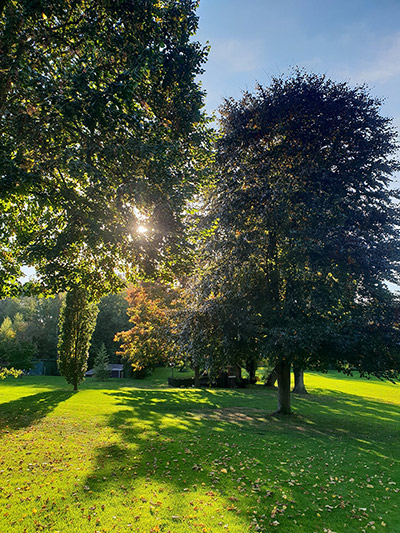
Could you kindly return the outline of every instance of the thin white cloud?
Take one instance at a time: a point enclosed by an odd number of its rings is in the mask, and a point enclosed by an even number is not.
[[[260,65],[260,41],[254,41],[235,39],[234,38],[212,43],[210,55],[210,61],[217,63],[220,68],[233,74],[245,72],[250,72],[256,70]]]
[[[359,70],[351,74],[352,80],[360,82],[375,83],[385,83],[400,75],[400,32],[385,39],[384,45],[378,54],[370,60],[370,64]]]

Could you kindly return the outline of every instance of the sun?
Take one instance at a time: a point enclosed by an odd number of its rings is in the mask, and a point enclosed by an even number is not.
[[[148,230],[148,228],[142,225],[140,225],[139,227],[138,225],[137,232],[140,234],[145,234]]]

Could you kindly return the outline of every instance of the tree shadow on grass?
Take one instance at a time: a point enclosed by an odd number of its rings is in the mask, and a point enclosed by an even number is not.
[[[236,392],[222,390],[218,391],[181,391],[138,390],[111,393],[125,409],[118,411],[111,416],[108,423],[122,438],[122,442],[139,443],[155,436],[169,435],[195,435],[203,430],[209,430],[220,434],[233,427],[251,433],[258,429],[269,434],[284,429],[291,430],[299,426],[308,431],[310,439],[314,436],[321,439],[340,437],[345,434],[359,438],[367,437],[378,446],[386,438],[397,438],[400,434],[400,407],[335,391],[324,391],[323,395],[312,394],[295,398],[294,402],[297,413],[292,417],[276,417],[263,407],[266,397],[275,396],[271,391],[237,393],[237,402],[231,404]]]
[[[17,430],[28,426],[45,417],[56,408],[58,404],[67,400],[75,393],[73,391],[57,390],[53,390],[23,397],[0,405],[0,434],[12,430]]]
[[[198,502],[205,499],[204,494],[219,494],[224,512],[232,508],[232,494],[240,499],[236,516],[246,529],[250,525],[247,509],[259,505],[268,516],[280,493],[280,488],[275,489],[264,480],[269,476],[287,483],[291,476],[287,459],[298,453],[298,465],[309,456],[315,456],[325,464],[327,452],[343,453],[355,458],[361,454],[359,461],[366,462],[389,475],[392,463],[399,463],[398,447],[388,447],[388,440],[399,438],[400,409],[377,402],[339,393],[298,397],[294,399],[295,408],[301,413],[287,418],[270,415],[275,401],[275,392],[261,390],[238,391],[156,390],[136,389],[105,393],[114,398],[119,409],[108,418],[107,425],[113,430],[115,441],[107,443],[97,449],[93,472],[82,482],[88,500],[105,492],[112,494],[135,512],[140,508],[159,515],[170,528],[170,519],[164,508],[158,508],[155,502],[164,496],[156,493],[160,487],[165,487],[165,494],[174,494],[179,499],[182,514],[190,515],[190,506],[201,506]],[[303,498],[303,489],[289,486],[285,489],[295,500]],[[154,502],[145,500],[142,495],[147,485],[153,490]],[[386,419],[379,418],[387,408]],[[255,468],[252,474],[248,469],[248,464]],[[271,473],[262,475],[256,469]],[[243,486],[243,493],[238,491],[238,486]]]
[[[335,390],[319,389],[314,389],[314,393],[303,396],[297,396],[295,401],[300,411],[303,407],[312,407],[317,413],[328,412],[340,415],[343,419],[343,423],[348,424],[349,420],[358,427],[364,427],[369,430],[371,424],[381,426],[382,419],[389,423],[388,429],[391,429],[391,423],[393,423],[396,429],[400,427],[400,406],[395,404],[363,397],[349,393],[340,392]]]
[[[359,396],[333,391],[323,390],[321,395],[311,394],[296,398],[296,408],[304,414],[304,425],[309,427],[311,432],[322,432],[332,443],[345,441],[347,446],[364,454],[377,464],[382,460],[387,460],[386,465],[383,469],[389,471],[391,466],[395,464],[400,465],[400,406],[363,398]]]
[[[159,511],[167,522],[172,515],[197,508],[196,500],[204,498],[210,500],[217,494],[226,507],[233,506],[229,498],[237,487],[237,481],[230,474],[230,467],[240,470],[238,463],[241,459],[236,453],[236,443],[229,444],[233,435],[226,430],[231,428],[230,418],[224,416],[217,420],[202,417],[199,409],[211,414],[218,410],[231,413],[231,408],[221,405],[226,396],[232,397],[232,391],[162,390],[136,390],[111,393],[121,408],[109,417],[107,425],[113,429],[118,440],[98,448],[93,472],[82,483],[90,500],[89,490],[96,495],[105,492],[115,492],[115,496],[124,499],[125,506],[146,506],[152,503],[140,501],[143,485],[147,483],[155,488],[164,486],[165,494],[174,494],[179,503],[174,512],[165,511],[165,507],[173,504],[169,500]],[[237,511],[236,520],[248,526],[247,511]],[[244,509],[248,508],[255,494],[243,495]],[[245,425],[239,416],[237,429],[244,429]],[[201,521],[201,509],[197,518]],[[207,490],[210,496],[203,496]]]

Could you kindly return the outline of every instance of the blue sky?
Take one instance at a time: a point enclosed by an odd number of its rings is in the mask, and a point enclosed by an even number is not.
[[[290,72],[291,67],[297,66],[326,75],[336,81],[346,81],[353,85],[367,83],[373,95],[386,99],[381,112],[394,119],[395,127],[400,131],[400,0],[200,0],[198,40],[203,43],[209,41],[211,49],[202,82],[207,92],[206,106],[209,112],[215,111],[225,97],[240,98],[242,90],[253,90],[256,82],[268,84],[272,76]]]

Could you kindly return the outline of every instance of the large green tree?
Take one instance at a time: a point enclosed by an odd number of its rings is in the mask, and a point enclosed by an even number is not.
[[[40,289],[52,294],[65,291],[75,293],[78,287],[85,289],[96,299],[121,287],[126,276],[161,271],[165,277],[178,268],[183,249],[182,209],[201,178],[208,135],[202,109],[203,95],[196,77],[200,73],[208,51],[192,38],[197,28],[196,2],[192,0],[6,0],[0,7],[0,70],[0,247],[2,294],[8,295],[18,287],[19,264],[35,266]],[[138,233],[139,226],[145,224],[150,230],[146,233]]]
[[[159,269],[162,263],[168,270],[168,259],[180,249],[181,210],[188,195],[193,192],[199,179],[206,136],[201,110],[203,94],[196,79],[206,56],[206,49],[192,38],[197,26],[194,0],[42,0],[38,2],[19,0],[3,2],[0,14],[1,79],[0,86],[0,185],[2,206],[0,226],[0,237],[5,226],[1,278],[10,291],[18,274],[14,259],[35,266],[41,284],[51,292],[58,292],[80,284],[88,287],[99,296],[120,285],[120,272],[127,268]],[[139,236],[136,229],[145,220],[153,230]]]
[[[193,313],[201,317],[207,309],[216,305],[248,318],[238,320],[236,339],[240,339],[242,325],[248,320],[257,327],[257,345],[260,354],[269,358],[278,371],[279,401],[278,411],[290,414],[290,364],[323,370],[332,365],[345,372],[355,369],[363,373],[391,379],[399,374],[399,334],[393,313],[394,299],[386,286],[385,281],[399,282],[399,212],[393,200],[398,195],[388,187],[391,175],[399,167],[394,158],[397,147],[395,134],[390,121],[380,115],[380,102],[370,96],[364,87],[351,88],[346,84],[298,71],[291,77],[273,79],[269,87],[258,87],[255,94],[246,93],[240,101],[227,100],[221,109],[221,138],[218,148],[216,184],[205,217],[205,226],[213,234],[208,236],[202,249],[202,274],[195,292]],[[227,339],[223,323],[219,328],[221,343]],[[228,314],[225,324],[236,324]],[[223,312],[215,311],[215,316],[223,316]]]
[[[199,268],[186,285],[183,291],[184,295],[183,304],[176,316],[177,326],[177,344],[180,348],[182,354],[189,354],[193,368],[205,369],[212,380],[217,378],[222,369],[229,366],[236,367],[246,367],[253,371],[256,367],[257,361],[261,358],[259,318],[248,305],[253,296],[248,294],[248,300],[244,296],[245,284],[240,285],[242,280],[231,278],[228,282],[229,272],[217,270],[215,261],[210,262],[210,255],[202,247],[197,258]]]

